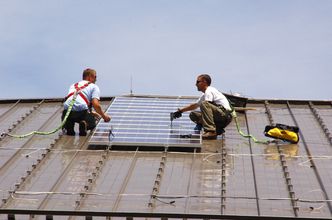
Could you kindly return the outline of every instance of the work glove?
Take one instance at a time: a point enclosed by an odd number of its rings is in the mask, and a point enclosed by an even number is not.
[[[178,111],[172,113],[174,119],[182,117],[182,113],[179,108]]]

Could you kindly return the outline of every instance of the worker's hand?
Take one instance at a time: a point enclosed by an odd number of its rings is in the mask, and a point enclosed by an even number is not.
[[[106,114],[105,115],[103,118],[105,122],[109,122],[111,119],[111,117]]]
[[[178,111],[172,113],[173,115],[173,117],[174,119],[182,117],[182,112],[179,108]]]
[[[91,113],[95,118],[99,120],[101,117],[102,119],[101,115],[94,111],[91,111]]]

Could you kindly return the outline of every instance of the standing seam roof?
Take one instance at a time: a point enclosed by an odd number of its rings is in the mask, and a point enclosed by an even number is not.
[[[260,139],[266,139],[263,134],[264,127],[269,124],[282,123],[300,127],[300,140],[298,144],[289,144],[281,142],[262,145],[240,136],[237,131],[234,121],[226,128],[226,133],[215,140],[203,141],[202,152],[140,151],[138,145],[135,151],[109,150],[88,150],[89,137],[71,137],[62,135],[61,131],[48,136],[35,135],[24,139],[14,139],[7,136],[0,136],[0,165],[1,218],[29,219],[31,214],[52,216],[61,214],[65,220],[71,215],[94,216],[155,217],[251,219],[268,218],[308,219],[313,218],[330,219],[332,212],[331,200],[332,192],[332,140],[331,136],[332,108],[331,101],[281,100],[262,100],[250,99],[246,106],[252,109],[238,115],[241,129],[254,135]],[[63,105],[57,98],[49,100],[4,100],[0,102],[0,132],[25,133],[35,130],[50,131],[59,125]],[[102,105],[105,110],[109,106],[111,99],[103,98]]]

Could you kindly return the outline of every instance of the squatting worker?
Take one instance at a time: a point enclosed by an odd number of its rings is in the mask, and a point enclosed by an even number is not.
[[[202,74],[197,77],[196,85],[197,89],[203,93],[196,103],[194,103],[182,108],[179,108],[178,111],[173,113],[174,118],[181,117],[183,112],[191,111],[189,116],[192,121],[196,123],[195,130],[199,130],[203,127],[204,131],[202,135],[202,139],[216,139],[218,135],[224,133],[224,128],[230,123],[232,119],[231,112],[232,112],[230,104],[227,98],[220,92],[215,88],[211,86],[211,77],[207,74]],[[200,111],[192,111],[196,109],[200,107]]]
[[[78,95],[67,120],[63,127],[67,135],[75,136],[74,128],[75,122],[79,124],[79,136],[86,136],[87,130],[91,130],[95,128],[96,124],[96,117],[102,117],[105,122],[107,122],[111,120],[110,116],[103,112],[99,102],[100,98],[100,92],[99,87],[95,84],[96,80],[96,70],[89,68],[83,71],[83,80],[70,86],[68,94],[64,103],[64,108],[61,119],[63,120],[65,116],[71,102],[73,98],[74,93],[78,90],[81,92]],[[96,112],[91,111],[92,106]]]

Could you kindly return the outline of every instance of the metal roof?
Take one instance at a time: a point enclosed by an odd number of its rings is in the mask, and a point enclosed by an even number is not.
[[[47,136],[34,135],[23,139],[17,139],[6,136],[0,137],[0,194],[1,198],[0,219],[32,219],[43,216],[49,219],[82,219],[74,216],[83,216],[87,219],[106,219],[96,216],[104,216],[161,218],[272,219],[276,218],[293,219],[308,219],[312,218],[327,219],[332,218],[332,135],[332,101],[286,100],[266,100],[248,99],[246,107],[253,109],[238,114],[241,129],[254,135],[260,139],[266,139],[263,134],[265,126],[274,123],[281,123],[298,126],[300,130],[300,140],[298,144],[272,143],[268,145],[256,144],[252,140],[239,136],[234,120],[226,129],[226,133],[216,140],[203,141],[201,152],[139,151],[139,147],[134,151],[108,150],[88,150],[88,143],[91,133],[85,137],[74,137],[62,135],[61,131]],[[0,100],[0,133],[7,132],[22,134],[35,130],[50,131],[59,125],[62,106],[61,99],[33,99],[29,100]],[[105,110],[109,105],[112,98],[103,98],[102,105]]]

